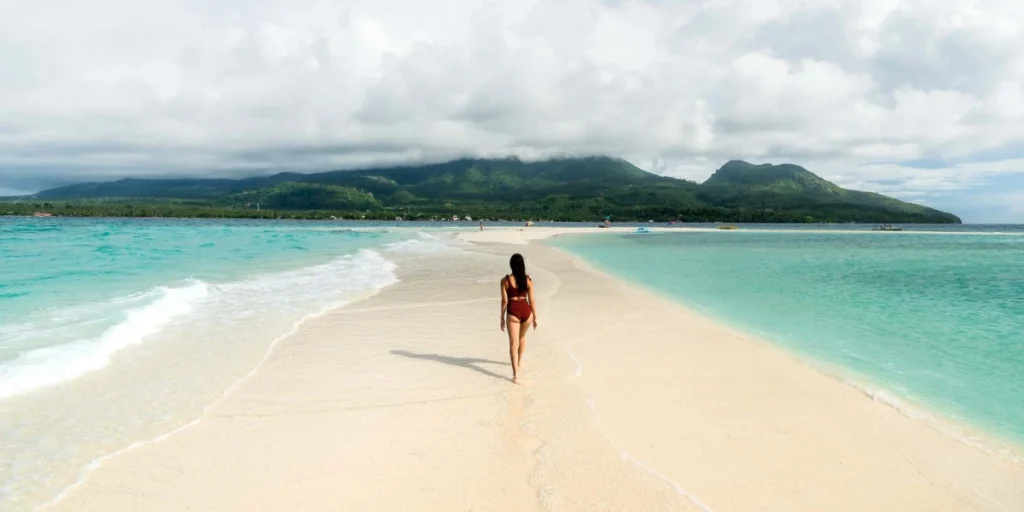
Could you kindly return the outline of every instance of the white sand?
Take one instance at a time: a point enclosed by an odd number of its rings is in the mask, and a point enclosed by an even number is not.
[[[1024,510],[1024,468],[955,440],[760,342],[746,338],[670,302],[599,273],[559,251],[526,242],[565,231],[533,227],[465,233],[462,238],[480,244],[470,252],[399,260],[401,282],[373,297],[305,324],[297,335],[281,343],[262,367],[189,428],[106,461],[51,509],[76,511],[165,510],[241,511],[274,510],[786,510]],[[524,386],[511,385],[506,340],[498,328],[498,279],[507,272],[507,257],[514,250],[523,253],[538,289],[540,330],[530,334],[524,365]]]

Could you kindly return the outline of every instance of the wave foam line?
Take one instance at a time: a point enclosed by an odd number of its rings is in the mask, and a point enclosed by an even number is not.
[[[606,441],[619,453],[620,457],[632,463],[667,483],[679,494],[705,512],[714,512],[711,508],[677,482],[637,458],[621,447],[600,425],[600,417],[596,409],[596,397],[590,396],[586,403],[594,418],[594,426]],[[581,376],[583,372],[583,367],[566,343],[562,342],[561,337],[555,336],[576,365],[575,378]]]
[[[82,339],[65,344],[35,349],[23,353],[0,369],[0,400],[27,393],[40,388],[77,378],[107,366],[111,363],[113,355],[123,349],[144,342],[146,338],[159,331],[173,320],[192,311],[195,303],[208,295],[209,285],[202,281],[192,280],[192,284],[180,288],[158,287],[159,297],[149,304],[129,311],[124,319],[93,339]]]
[[[445,239],[425,232],[417,232],[417,238],[410,238],[390,243],[385,245],[385,250],[392,253],[415,254],[463,253],[464,251],[451,243],[446,243]]]
[[[639,460],[627,452],[621,450],[620,456],[624,459],[629,461],[659,478],[673,487],[676,492],[686,498],[702,510],[706,512],[713,512],[711,508],[699,500],[699,499],[676,482],[645,463]]]
[[[640,460],[624,449],[601,427],[600,417],[596,408],[596,398],[592,395],[585,401],[594,419],[594,427],[601,435],[619,454],[622,459],[630,462],[660,479],[672,487],[678,495],[683,497],[705,512],[714,512],[711,508],[700,500],[697,496],[690,492],[679,483]],[[567,342],[560,336],[554,334],[554,337],[563,347],[576,366],[573,378],[579,378],[583,373],[583,365],[571,350]],[[560,289],[563,283],[556,277],[558,285],[554,291],[546,296],[546,303],[552,302],[555,295]],[[625,323],[628,319],[634,317],[635,312],[614,325]],[[580,258],[573,257],[572,260],[575,265],[583,261]],[[550,308],[544,307],[545,313]],[[576,339],[588,337],[584,336]]]
[[[684,497],[705,512],[714,512],[711,508],[677,482],[638,459],[634,456],[620,447],[620,445],[600,426],[600,417],[596,409],[596,397],[590,396],[586,402],[594,418],[594,426],[602,436],[619,454],[621,458],[630,462],[662,480],[668,484],[680,495]]]
[[[828,376],[834,378],[842,383],[855,389],[874,402],[894,410],[901,415],[911,420],[916,421],[960,443],[999,459],[1017,465],[1024,465],[1024,459],[1015,451],[999,441],[995,436],[987,437],[983,435],[970,435],[966,425],[962,426],[957,424],[952,420],[944,420],[930,413],[924,408],[903,400],[881,389],[873,388],[849,378],[838,377],[822,372]]]
[[[274,339],[269,345],[263,356],[249,372],[237,380],[230,386],[215,400],[203,408],[199,416],[191,421],[164,434],[148,439],[135,442],[121,449],[96,459],[88,465],[76,481],[63,490],[59,494],[49,501],[36,507],[34,511],[41,511],[52,507],[65,499],[76,489],[84,485],[90,473],[98,469],[108,461],[142,447],[160,443],[197,425],[207,416],[210,410],[216,407],[241,385],[259,372],[281,341],[290,337],[297,333],[302,324],[312,319],[320,317],[333,310],[354,302],[352,301],[329,304],[319,311],[304,316],[294,323],[291,329]],[[380,256],[376,251],[368,250],[362,250],[357,254],[378,258],[385,263],[385,269],[391,274],[386,283],[372,289],[364,298],[374,295],[384,288],[399,282],[393,271],[398,267],[394,263]]]
[[[573,378],[577,378],[581,376],[583,372],[582,365],[571,350],[569,349],[568,345],[563,344],[563,347],[568,355],[575,365],[575,369],[574,371]]]
[[[594,426],[602,436],[619,454],[621,458],[630,462],[660,479],[672,487],[678,495],[682,496],[705,512],[714,512],[711,508],[677,482],[637,458],[622,448],[600,425],[600,417],[596,409],[596,397],[590,396],[586,403],[594,418]],[[575,364],[574,379],[580,377],[583,373],[583,366],[564,340],[559,335],[554,336]],[[550,303],[563,283],[559,280],[555,291],[546,296],[546,303]],[[550,308],[544,307],[545,313]]]

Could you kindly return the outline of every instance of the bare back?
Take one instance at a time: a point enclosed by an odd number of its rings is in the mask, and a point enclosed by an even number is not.
[[[517,286],[514,276],[510,274],[504,277],[504,285],[506,292],[509,297],[525,297],[529,294],[532,281],[528,275],[525,289],[520,290]]]

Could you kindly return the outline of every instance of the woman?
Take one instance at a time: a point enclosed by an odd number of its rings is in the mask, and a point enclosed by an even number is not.
[[[510,258],[510,265],[512,273],[503,277],[500,284],[501,292],[501,313],[500,324],[503,331],[508,327],[510,357],[513,371],[513,383],[519,384],[518,378],[520,363],[525,347],[525,335],[530,325],[537,329],[536,308],[533,292],[533,285],[532,281],[525,271],[525,265],[523,257],[517,253]]]

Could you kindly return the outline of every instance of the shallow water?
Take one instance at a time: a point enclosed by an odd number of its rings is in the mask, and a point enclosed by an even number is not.
[[[431,235],[407,231],[311,222],[0,218],[0,425],[0,510],[28,510],[50,499],[85,474],[90,464],[135,442],[159,436],[193,421],[237,382],[255,369],[273,346],[309,317],[372,293],[396,281],[394,255],[437,252],[439,244]]]
[[[635,234],[615,236],[567,236],[551,242],[614,274],[678,298],[695,309],[839,369],[840,376],[879,391],[876,397],[895,396],[900,403],[922,404],[956,420],[965,421],[1019,443],[1024,441],[1024,344],[1024,237],[1018,235],[881,233],[875,234],[742,232]]]

